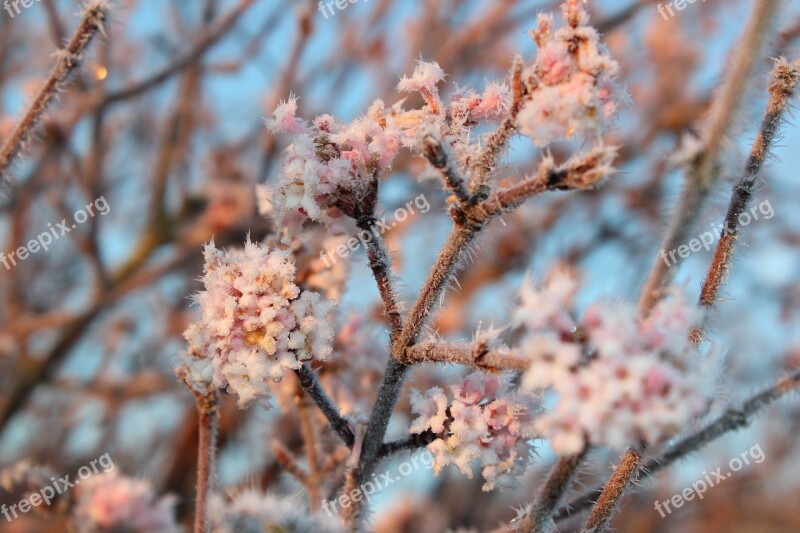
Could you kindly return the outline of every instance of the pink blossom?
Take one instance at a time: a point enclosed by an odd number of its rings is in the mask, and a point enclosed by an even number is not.
[[[302,121],[296,117],[298,97],[291,95],[287,101],[281,101],[279,105],[274,111],[272,116],[265,119],[266,126],[271,133],[282,133],[295,134],[304,133],[308,131]]]
[[[588,14],[579,0],[569,0],[561,6],[568,25],[553,32],[553,17],[540,15],[532,36],[538,47],[537,55],[527,74],[531,94],[519,112],[518,119],[520,131],[531,138],[537,146],[543,147],[556,140],[567,139],[583,134],[597,135],[606,129],[617,109],[618,102],[626,100],[624,92],[614,81],[619,69],[618,65],[601,45],[596,30],[587,26]]]
[[[181,528],[175,519],[175,498],[170,496],[159,499],[147,481],[120,476],[114,471],[96,475],[83,481],[77,488],[77,499],[73,514],[79,533],[94,533],[120,531],[129,531],[133,533],[179,533]]]
[[[522,389],[535,394],[550,389],[558,395],[553,410],[537,417],[533,425],[537,432],[550,438],[552,447],[559,453],[574,454],[590,444],[621,449],[642,442],[654,445],[673,435],[707,410],[713,391],[703,384],[716,372],[714,357],[703,357],[689,341],[689,332],[702,322],[702,312],[677,288],[670,289],[668,297],[658,304],[647,318],[641,320],[635,305],[622,302],[599,302],[589,307],[577,329],[588,337],[563,337],[550,319],[558,308],[555,303],[565,302],[552,294],[570,295],[574,289],[567,283],[559,291],[547,287],[538,290],[529,288],[518,313],[526,319],[519,321],[530,328],[519,349],[520,355],[529,358],[530,364],[521,381]]]
[[[303,362],[313,358],[323,360],[330,355],[333,332],[326,318],[332,305],[316,293],[301,290],[294,282],[295,269],[286,252],[271,250],[247,240],[244,250],[220,251],[211,243],[206,246],[203,282],[205,289],[193,297],[200,308],[200,320],[190,325],[184,334],[189,345],[187,351],[178,356],[188,384],[202,394],[210,387],[226,388],[231,393],[237,395],[240,408],[258,399],[265,406],[269,406],[269,381],[280,381],[288,370],[299,368]]]
[[[536,407],[529,397],[511,392],[511,377],[506,374],[489,374],[482,372],[474,372],[451,385],[452,397],[448,398],[440,388],[434,387],[423,395],[416,391],[412,391],[412,411],[418,416],[411,428],[411,433],[420,433],[426,430],[434,432],[438,436],[427,446],[434,456],[434,470],[437,476],[446,465],[454,465],[465,475],[472,478],[472,464],[475,460],[480,462],[485,483],[482,488],[487,491],[495,488],[496,484],[507,482],[509,477],[519,473],[524,469],[529,439],[533,438],[531,420]]]

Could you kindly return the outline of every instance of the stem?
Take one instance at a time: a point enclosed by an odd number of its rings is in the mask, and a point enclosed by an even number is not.
[[[470,185],[473,203],[483,200],[488,194],[487,182],[505,148],[508,140],[516,129],[516,120],[525,96],[525,86],[522,80],[522,74],[524,62],[521,56],[515,56],[510,75],[513,95],[512,105],[507,116],[495,132],[491,135],[484,150],[472,168],[472,177]]]
[[[426,135],[423,141],[422,152],[431,165],[439,171],[447,187],[456,197],[459,203],[466,204],[470,198],[470,193],[460,172],[453,161],[448,155],[440,141],[431,135]]]
[[[3,181],[8,168],[20,153],[29,139],[35,127],[54,98],[61,90],[65,81],[79,64],[87,48],[98,31],[102,31],[102,26],[107,17],[108,5],[105,0],[94,0],[84,8],[82,19],[67,45],[64,49],[59,51],[56,62],[44,84],[26,111],[20,121],[0,148],[0,181]]]
[[[421,433],[408,435],[407,437],[394,441],[384,443],[381,447],[379,454],[379,460],[404,451],[412,451],[428,445],[436,439],[437,435],[429,430],[427,430]]]
[[[464,345],[429,343],[422,343],[412,346],[406,350],[402,361],[407,364],[426,363],[432,362],[457,364],[476,367],[487,370],[525,370],[530,362],[511,351],[496,350],[488,352],[482,351],[472,345]]]
[[[675,250],[686,241],[701,212],[710,191],[721,177],[718,167],[722,144],[737,116],[737,112],[751,80],[753,69],[769,33],[769,27],[780,3],[774,0],[758,0],[744,33],[736,47],[733,58],[718,99],[715,104],[703,135],[703,149],[687,173],[687,182],[661,247],[665,251]],[[675,271],[659,258],[656,258],[641,293],[639,304],[641,310],[646,314],[662,297],[664,288],[671,282]]]
[[[746,213],[754,196],[757,176],[761,169],[778,132],[783,115],[793,94],[800,75],[800,61],[792,65],[784,60],[779,60],[772,72],[773,80],[770,86],[770,97],[761,126],[750,152],[744,173],[734,187],[724,224],[724,230],[717,246],[702,289],[700,299],[701,305],[709,307],[715,303],[722,283],[727,273],[741,225],[739,219],[741,214]]]
[[[176,61],[150,76],[142,80],[133,83],[129,86],[114,92],[109,92],[100,103],[100,107],[105,107],[137,96],[161,84],[174,75],[191,66],[221,39],[234,25],[249,7],[253,4],[254,0],[240,0],[239,4],[219,20],[218,25],[199,38],[193,47]]]
[[[588,447],[578,454],[559,458],[551,469],[544,484],[541,488],[536,500],[517,527],[517,531],[521,533],[543,533],[554,530],[552,514],[559,501],[567,489],[574,475],[587,453]]]
[[[320,494],[320,471],[316,448],[317,437],[310,402],[308,398],[302,391],[298,389],[295,399],[298,408],[298,412],[300,419],[300,424],[303,440],[304,450],[308,464],[308,473],[305,484],[308,495],[310,512],[314,514],[321,505]]]
[[[211,491],[213,482],[217,426],[218,422],[218,393],[214,391],[206,395],[195,394],[198,417],[199,436],[198,441],[198,458],[195,519],[194,533],[210,533],[211,529],[208,517],[208,501]]]
[[[273,440],[271,444],[271,449],[276,460],[284,470],[288,472],[308,489],[309,483],[309,474],[303,470],[290,450],[284,446],[279,440]],[[312,506],[312,513],[315,510]]]
[[[607,527],[617,510],[619,501],[628,485],[634,478],[638,470],[639,463],[644,453],[644,445],[637,448],[632,448],[627,451],[611,477],[606,484],[582,529],[582,533],[597,533],[602,531]]]
[[[317,380],[314,373],[308,365],[304,364],[301,368],[294,371],[301,386],[317,405],[330,424],[332,428],[348,447],[352,447],[355,439],[349,424],[340,414],[338,408],[329,397]]]
[[[366,231],[372,236],[369,240],[365,239],[367,246],[369,266],[377,283],[380,296],[384,305],[384,309],[389,321],[391,338],[399,334],[403,327],[401,315],[391,280],[391,259],[380,234],[375,228],[377,223],[373,215],[357,218],[357,225],[362,231]]]

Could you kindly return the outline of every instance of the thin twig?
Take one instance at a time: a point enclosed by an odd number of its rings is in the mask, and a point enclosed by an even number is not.
[[[190,50],[176,60],[159,71],[118,91],[110,92],[99,102],[99,107],[105,107],[137,96],[159,85],[178,73],[191,66],[199,59],[227,33],[252,4],[255,0],[241,0],[231,11],[221,18],[218,25],[200,37]]]
[[[0,148],[0,182],[8,183],[5,177],[11,164],[21,152],[29,139],[35,127],[52,101],[61,90],[65,81],[80,63],[87,48],[99,30],[101,32],[108,13],[108,4],[106,0],[94,0],[84,8],[81,21],[64,49],[58,51],[56,62],[44,84],[37,94],[20,121]]]
[[[587,447],[580,454],[559,457],[548,474],[547,478],[541,488],[534,503],[520,521],[515,530],[521,533],[542,533],[555,530],[551,516],[559,501],[568,488],[575,473],[587,453]]]
[[[379,458],[382,459],[404,451],[412,451],[428,445],[436,439],[437,435],[429,430],[427,430],[421,433],[411,434],[399,440],[387,442],[382,445],[379,454]]]
[[[300,369],[295,370],[299,383],[317,405],[330,424],[332,428],[348,447],[352,447],[354,442],[354,435],[349,424],[340,414],[338,409],[317,380],[313,371],[308,365],[304,364]]]
[[[405,364],[430,363],[449,363],[475,367],[487,370],[525,370],[529,365],[529,361],[521,357],[515,352],[508,350],[496,350],[485,352],[476,349],[475,345],[458,344],[421,343],[411,347],[406,350],[402,360]]]
[[[367,254],[370,268],[377,283],[378,288],[390,326],[390,334],[392,339],[399,334],[403,327],[402,318],[398,304],[396,294],[391,282],[391,259],[379,231],[376,230],[376,220],[373,214],[356,219],[358,228],[368,233],[371,237],[365,240],[367,244]]]
[[[198,455],[196,501],[194,531],[196,533],[210,533],[211,525],[208,519],[208,503],[212,488],[214,475],[214,465],[216,449],[216,437],[218,421],[218,394],[216,390],[206,395],[195,393],[198,416],[199,435],[198,440]]]
[[[508,140],[516,129],[516,120],[526,94],[525,85],[522,81],[522,76],[524,61],[518,54],[514,59],[510,75],[513,99],[509,112],[499,127],[489,138],[485,148],[471,169],[472,178],[470,184],[470,190],[472,194],[472,203],[476,203],[484,199],[489,194],[488,179],[495,169],[498,161],[505,150]]]
[[[298,410],[300,425],[305,453],[308,465],[308,474],[305,481],[305,486],[308,494],[309,504],[312,514],[321,506],[320,493],[320,470],[316,447],[317,437],[314,420],[314,414],[312,410],[311,403],[306,395],[298,388],[295,399]]]
[[[780,2],[773,0],[758,0],[742,37],[735,47],[735,53],[718,98],[714,105],[702,138],[703,149],[687,171],[686,184],[660,249],[668,251],[676,249],[688,240],[691,230],[698,218],[711,190],[721,177],[718,166],[724,140],[736,118],[743,98],[752,80],[752,74],[764,44],[770,34],[769,29]],[[670,282],[676,270],[657,257],[641,292],[639,304],[641,310],[647,312],[661,299],[663,290]]]
[[[720,288],[728,270],[741,225],[740,216],[746,214],[754,195],[758,175],[770,150],[789,102],[793,95],[800,75],[800,61],[792,64],[782,59],[777,62],[772,72],[773,79],[769,89],[770,97],[760,129],[752,146],[744,172],[734,187],[724,224],[724,229],[718,243],[701,292],[700,303],[707,307],[712,306],[716,301]]]
[[[276,460],[281,466],[285,470],[301,483],[309,490],[309,474],[303,470],[293,453],[278,440],[273,440],[271,444],[271,448]],[[313,505],[311,509],[317,509]]]
[[[452,158],[448,155],[440,141],[432,135],[426,135],[423,140],[422,151],[424,155],[431,165],[439,171],[448,190],[454,194],[459,203],[465,204],[470,200],[470,194],[464,179]]]

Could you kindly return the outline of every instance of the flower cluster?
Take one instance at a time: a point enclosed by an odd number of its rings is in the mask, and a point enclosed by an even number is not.
[[[365,202],[375,186],[375,181],[382,170],[388,169],[404,144],[408,145],[413,142],[413,134],[409,133],[409,126],[417,122],[413,116],[409,116],[398,106],[387,110],[382,101],[376,100],[365,115],[349,123],[341,123],[329,115],[318,116],[310,125],[296,117],[297,99],[293,97],[279,105],[271,117],[266,120],[268,129],[273,133],[292,133],[292,142],[285,150],[274,204],[284,223],[295,231],[307,219],[334,223],[343,214],[353,216],[356,209]]]
[[[450,397],[439,387],[432,388],[423,394],[416,390],[412,391],[411,402],[412,410],[417,416],[410,429],[410,433],[420,433],[429,430],[438,436],[426,447],[435,457],[434,470],[437,475],[445,466],[452,464],[468,477],[472,478],[472,462],[478,460],[482,467],[482,475],[486,482],[482,489],[488,491],[494,489],[497,483],[506,481],[510,474],[517,474],[527,462],[528,450],[527,441],[533,437],[532,422],[535,406],[530,397],[510,392],[510,376],[506,374],[489,374],[482,372],[473,372],[450,387]]]
[[[706,384],[714,363],[713,358],[703,356],[690,342],[689,333],[702,322],[703,312],[676,288],[671,289],[668,297],[660,302],[645,319],[640,319],[635,305],[621,302],[593,304],[586,312],[582,323],[575,323],[566,310],[575,287],[562,276],[556,276],[540,290],[527,286],[523,288],[521,305],[516,312],[516,321],[531,328],[518,350],[530,363],[522,378],[521,389],[534,393],[550,389],[557,393],[557,402],[553,410],[536,418],[535,430],[551,438],[552,447],[560,454],[578,453],[588,444],[608,446],[619,449],[642,442],[653,445],[673,435],[694,418],[703,414],[709,406],[713,392]]]
[[[170,496],[158,499],[148,481],[120,476],[113,471],[87,478],[79,485],[73,517],[78,533],[107,533],[121,531],[136,533],[178,533],[182,530],[175,518],[175,498]]]
[[[481,144],[473,142],[471,133],[476,123],[501,120],[507,113],[511,100],[509,87],[498,83],[489,83],[481,95],[470,88],[456,88],[446,106],[439,95],[439,85],[446,77],[437,63],[420,61],[411,76],[401,78],[397,88],[400,93],[418,92],[426,104],[420,109],[404,110],[402,100],[388,109],[382,100],[374,101],[365,115],[347,123],[339,122],[330,115],[319,116],[310,124],[297,117],[297,100],[294,96],[279,105],[266,122],[270,132],[292,134],[292,142],[285,150],[278,182],[273,199],[261,202],[261,212],[276,212],[292,236],[307,219],[322,221],[336,231],[343,215],[354,217],[370,203],[379,176],[389,168],[403,147],[419,155],[423,135],[432,134],[447,141],[443,143],[454,149],[457,161],[465,166],[471,153],[478,153]]]
[[[553,15],[540,14],[532,36],[538,48],[534,62],[524,73],[530,95],[520,111],[518,118],[520,130],[532,139],[537,146],[543,147],[555,140],[571,138],[582,132],[601,133],[616,112],[620,102],[626,98],[623,90],[614,82],[620,68],[600,43],[597,30],[587,25],[589,16],[580,0],[567,0],[561,7],[568,25],[554,31]]]
[[[206,393],[210,387],[227,388],[228,392],[238,395],[239,407],[246,407],[256,398],[269,407],[268,380],[280,381],[288,370],[300,368],[305,360],[326,358],[331,352],[333,332],[326,318],[333,305],[316,293],[302,290],[294,283],[295,268],[286,252],[268,249],[247,240],[244,250],[220,251],[211,243],[205,247],[204,289],[193,297],[200,308],[200,319],[188,327],[184,334],[189,345],[188,350],[179,357],[186,383],[200,393]]]
[[[253,490],[242,490],[229,499],[219,495],[213,495],[210,502],[209,517],[213,532],[218,533],[248,533],[275,532],[312,533],[338,533],[343,531],[335,518],[331,518],[319,513],[313,514],[304,509],[295,498],[280,497],[276,495],[266,494]]]

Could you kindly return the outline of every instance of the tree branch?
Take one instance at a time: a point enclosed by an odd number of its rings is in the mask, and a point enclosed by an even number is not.
[[[214,474],[214,465],[216,449],[216,439],[218,420],[218,394],[216,390],[206,395],[195,393],[198,415],[198,425],[199,429],[197,479],[195,518],[194,533],[210,533],[211,527],[208,517],[208,500],[212,490]]]
[[[582,452],[576,455],[559,457],[551,469],[539,492],[536,500],[522,519],[516,529],[521,533],[543,533],[556,530],[551,516],[556,506],[568,487],[575,473],[588,451],[587,447]]]
[[[800,61],[791,64],[781,58],[772,71],[772,82],[769,89],[770,97],[760,129],[752,146],[743,174],[735,185],[725,220],[723,233],[718,243],[701,292],[700,301],[701,305],[708,307],[715,303],[722,283],[727,273],[741,225],[739,216],[746,213],[754,196],[757,176],[761,169],[778,132],[782,118],[793,95],[800,75]]]
[[[56,62],[44,84],[24,114],[20,121],[0,148],[0,182],[7,182],[5,176],[12,162],[20,153],[29,139],[35,127],[54,98],[60,92],[64,82],[79,64],[90,43],[98,31],[102,31],[103,24],[106,19],[108,10],[108,4],[106,0],[94,0],[84,8],[81,21],[65,48],[58,52]]]
[[[144,79],[133,83],[122,89],[107,94],[99,104],[100,107],[105,107],[137,96],[161,84],[174,75],[186,69],[197,61],[227,33],[252,4],[254,0],[240,0],[239,4],[221,18],[217,26],[201,36],[190,50],[173,63]]]
[[[352,447],[355,439],[352,431],[348,422],[340,415],[339,410],[319,383],[312,369],[305,363],[301,368],[294,371],[301,386],[317,405],[330,424],[332,428],[348,447]]]
[[[470,199],[470,194],[463,177],[452,159],[447,153],[441,142],[432,135],[429,134],[424,137],[423,141],[422,152],[431,165],[439,171],[448,190],[455,195],[459,203],[466,204]]]
[[[779,4],[773,0],[758,0],[745,30],[737,46],[718,98],[713,107],[702,138],[703,149],[687,171],[686,184],[660,249],[668,251],[676,249],[688,240],[689,234],[696,222],[711,190],[721,177],[718,167],[720,155],[724,139],[734,122],[743,97],[751,81],[753,70],[765,42],[770,34],[769,29]],[[675,271],[659,258],[656,258],[641,293],[639,304],[641,309],[648,311],[661,299],[663,290],[670,282]]]
[[[456,344],[420,343],[411,347],[406,350],[402,360],[405,364],[430,363],[449,363],[475,367],[487,370],[525,370],[530,363],[511,350],[505,350],[483,351],[474,345]]]

